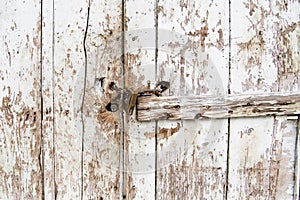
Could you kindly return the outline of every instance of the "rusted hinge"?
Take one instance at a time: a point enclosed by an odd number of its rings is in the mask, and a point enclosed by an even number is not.
[[[170,87],[170,83],[166,81],[162,81],[158,83],[157,83],[154,89],[150,89],[149,85],[149,89],[140,91],[133,91],[129,89],[123,89],[119,88],[114,84],[110,85],[110,89],[117,91],[118,93],[115,98],[114,97],[110,103],[106,105],[106,110],[113,112],[116,112],[120,110],[120,104],[122,103],[124,108],[127,112],[128,114],[132,115],[134,110],[136,107],[138,98],[143,96],[144,97],[154,96],[159,97],[163,94],[162,93]]]

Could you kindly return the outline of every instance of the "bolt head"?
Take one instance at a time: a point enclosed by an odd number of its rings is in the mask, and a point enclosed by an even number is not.
[[[115,103],[112,103],[111,106],[111,111],[114,112],[118,111],[119,107],[119,105]]]

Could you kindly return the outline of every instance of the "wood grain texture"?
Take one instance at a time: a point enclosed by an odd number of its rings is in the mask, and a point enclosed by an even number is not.
[[[272,170],[270,174],[271,184],[270,197],[277,199],[293,199],[294,195],[294,190],[297,185],[295,177],[296,155],[297,148],[296,147],[297,135],[298,123],[297,125],[298,118],[290,119],[286,117],[277,117],[273,126],[277,128],[274,130],[273,143],[271,157],[270,167]]]
[[[274,34],[270,27],[275,16],[271,13],[266,11],[271,11],[273,3],[266,1],[253,1],[244,0],[246,1],[231,2],[231,39],[232,37],[231,45],[231,53],[232,57],[231,70],[231,77],[232,83],[230,86],[232,93],[276,92],[278,91],[278,84],[277,80],[278,68],[273,62],[275,55],[269,52],[274,48],[275,43],[272,40]]]
[[[299,45],[300,25],[300,21],[299,17],[300,13],[299,5],[300,7],[300,2],[291,0],[285,1],[281,0],[270,4],[271,9],[267,11],[272,15],[272,22],[268,24],[268,29],[272,31],[272,34],[270,34],[273,47],[271,50],[272,58],[272,62],[277,66],[278,70],[278,91],[300,91],[300,66]]]
[[[205,119],[196,123],[193,121],[171,122],[159,121],[158,134],[158,166],[157,183],[158,199],[201,199],[205,198],[210,199],[223,199],[225,195],[226,178],[227,137],[225,133],[227,125],[227,121],[223,120],[205,120]]]
[[[300,92],[296,92],[292,93],[271,93],[246,95],[242,95],[214,96],[205,96],[201,97],[197,96],[181,97],[139,97],[137,104],[137,120],[142,121],[161,120],[166,119],[170,120],[187,119],[219,118],[238,117],[264,116],[273,115],[296,115],[300,114]]]
[[[122,192],[121,184],[122,174],[120,167],[120,135],[122,127],[119,113],[115,114],[106,110],[105,106],[115,98],[115,92],[109,89],[110,82],[114,82],[120,88],[122,83],[121,43],[122,19],[121,20],[122,10],[122,2],[119,0],[92,0],[90,6],[90,14],[85,16],[86,23],[88,23],[86,46],[87,53],[86,78],[85,75],[85,69],[81,68],[78,74],[76,84],[76,93],[79,96],[73,97],[78,105],[76,106],[77,114],[78,129],[84,135],[83,150],[83,199],[119,199]],[[83,104],[82,113],[81,112],[82,93],[84,81],[86,81],[86,91]],[[87,10],[87,6],[83,9]]]
[[[222,95],[227,93],[228,75],[228,37],[229,32],[228,25],[229,18],[228,2],[223,2],[175,0],[176,1],[158,1],[158,71],[158,81],[170,81],[170,89],[164,93],[165,98],[173,98],[168,96]],[[192,121],[182,120],[168,121],[163,119],[158,121],[156,136],[157,140],[157,199],[223,199],[225,195],[226,180],[227,120],[212,120]]]
[[[43,195],[42,176],[41,135],[41,123],[40,68],[40,55],[41,45],[40,41],[41,31],[41,7],[39,1],[21,1],[9,0],[0,2],[0,84],[0,102],[1,100],[0,110],[0,199],[41,199]]]
[[[230,151],[230,168],[239,170],[232,170],[230,176],[230,182],[233,187],[230,191],[229,198],[237,198],[245,199],[250,198],[259,199],[263,198],[280,199],[293,199],[294,177],[295,150],[296,130],[297,130],[295,121],[287,121],[286,117],[278,117],[273,122],[267,118],[244,119],[242,124],[241,119],[232,119],[232,123],[239,120],[240,129],[237,129],[237,125],[235,124],[237,130],[231,130],[232,136],[231,144],[232,148]],[[242,154],[246,155],[244,157],[240,156]],[[233,147],[239,147],[238,150]],[[270,128],[272,124],[274,128]]]
[[[228,199],[258,199],[271,198],[270,192],[275,189],[270,177],[271,172],[277,169],[270,168],[271,164],[270,163],[271,151],[274,140],[273,135],[273,125],[274,121],[269,118],[249,118],[245,119],[231,119],[230,135],[231,134],[229,157],[229,190]]]
[[[258,91],[273,91],[271,92],[299,90],[299,47],[297,35],[299,35],[299,1],[288,0],[288,1],[279,0],[275,1],[260,1],[253,0],[247,1],[232,2],[232,62],[232,80],[235,84],[230,85],[233,91],[241,91],[245,92]],[[245,80],[239,81],[243,77],[247,77]],[[238,81],[241,84],[236,84]]]

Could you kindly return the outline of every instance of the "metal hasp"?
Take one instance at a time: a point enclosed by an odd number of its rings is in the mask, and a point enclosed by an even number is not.
[[[129,115],[132,115],[134,110],[136,107],[138,98],[142,96],[146,97],[147,96],[151,96],[155,95],[156,97],[160,97],[164,91],[166,91],[170,86],[170,82],[164,81],[162,81],[156,84],[154,89],[151,89],[139,91],[135,91],[133,92],[129,89],[122,89],[117,87],[116,84],[112,83],[110,85],[110,89],[118,92],[116,96],[113,98],[111,102],[106,105],[106,110],[112,112],[116,112],[120,110],[120,105],[121,101],[123,104],[125,109]],[[123,94],[123,103],[122,98],[121,94]]]

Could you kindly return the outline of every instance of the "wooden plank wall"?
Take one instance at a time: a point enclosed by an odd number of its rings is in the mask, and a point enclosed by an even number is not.
[[[71,1],[45,0],[25,1],[7,0],[0,2],[0,98],[2,103],[0,107],[0,199],[204,199],[299,199],[299,120],[297,116],[292,116],[186,121],[163,121],[137,122],[133,116],[120,112],[115,113],[107,112],[105,106],[114,99],[119,92],[111,88],[112,83],[123,89],[141,90],[147,88],[148,83],[153,88],[158,81],[171,81],[171,87],[163,95],[200,95],[204,94],[219,95],[249,93],[300,91],[299,43],[300,26],[300,2],[291,0],[262,1],[254,0],[230,1],[217,1],[177,0],[172,1],[152,0],[75,0]]]

